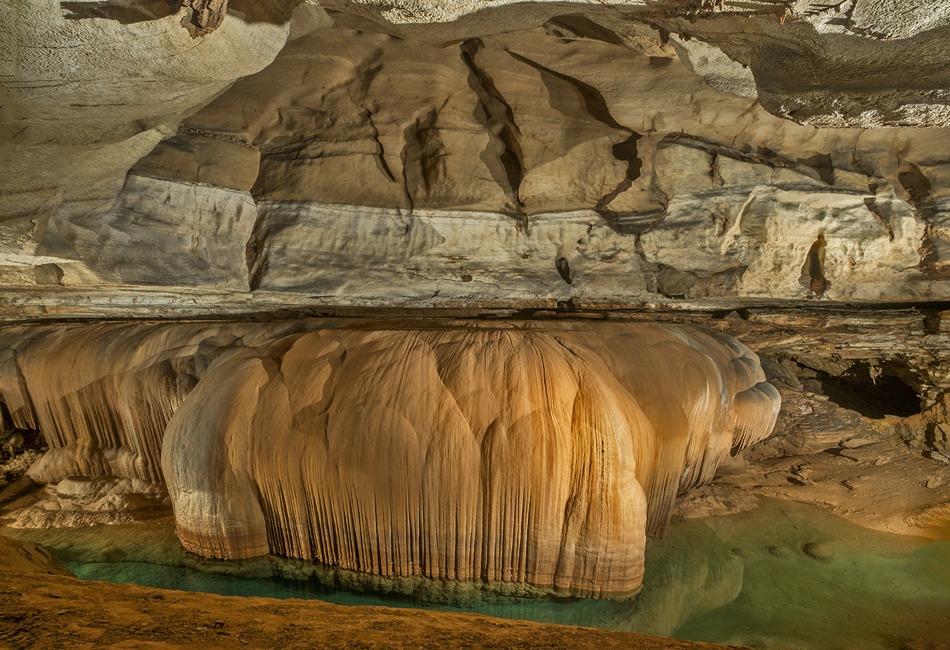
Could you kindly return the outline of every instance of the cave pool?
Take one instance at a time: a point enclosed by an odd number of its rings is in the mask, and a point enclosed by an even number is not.
[[[170,518],[136,524],[53,530],[0,529],[0,533],[45,544],[80,578],[224,595],[281,598],[312,598],[342,605],[370,605],[474,612],[491,616],[651,633],[692,640],[745,644],[759,648],[843,649],[899,648],[922,639],[935,644],[950,643],[950,534],[935,540],[873,531],[843,520],[815,506],[762,498],[757,509],[731,515],[673,522],[665,538],[648,541],[645,582],[638,597],[622,602],[581,599],[533,599],[455,587],[442,594],[431,584],[397,593],[358,592],[341,587],[347,580],[329,580],[302,569],[303,563],[272,558],[237,563],[213,562],[187,554],[177,544]]]

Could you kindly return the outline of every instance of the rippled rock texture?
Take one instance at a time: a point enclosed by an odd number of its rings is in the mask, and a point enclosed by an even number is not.
[[[35,481],[59,482],[58,492],[67,493],[77,477],[165,482],[183,546],[208,558],[241,559],[269,553],[306,559],[389,578],[424,578],[517,586],[538,593],[618,598],[636,592],[642,579],[645,535],[665,529],[676,494],[709,481],[729,454],[769,435],[778,412],[779,394],[765,379],[756,355],[730,337],[691,326],[543,323],[339,324],[312,325],[109,325],[5,330],[2,335],[8,348],[0,394],[16,426],[41,429],[52,448],[30,472]]]
[[[76,313],[78,296],[104,301],[133,285],[152,310],[207,312],[211,293],[224,303],[439,306],[668,303],[725,300],[825,300],[867,302],[945,299],[948,294],[948,79],[945,48],[950,12],[943,2],[678,2],[542,3],[402,2],[262,3],[191,0],[187,2],[7,2],[0,53],[0,152],[9,163],[0,173],[0,280],[29,303]],[[21,305],[2,295],[3,316],[16,316]],[[197,295],[195,306],[174,302],[182,294]]]

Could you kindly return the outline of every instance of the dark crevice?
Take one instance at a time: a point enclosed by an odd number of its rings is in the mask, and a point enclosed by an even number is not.
[[[710,165],[709,174],[713,187],[722,187],[726,184],[723,178],[722,178],[719,161],[719,152],[710,152]]]
[[[698,136],[682,132],[667,134],[658,144],[658,148],[670,143],[702,150],[717,156],[724,156],[743,162],[762,165],[772,168],[787,168],[809,176],[809,171],[817,172],[821,180],[832,185],[834,169],[831,165],[830,155],[819,155],[804,159],[792,160],[767,147],[756,147],[755,150],[741,151],[713,142],[708,141]]]
[[[627,163],[627,169],[624,178],[615,189],[600,199],[594,209],[603,216],[610,211],[606,207],[618,196],[630,188],[633,182],[639,178],[643,161],[638,157],[637,141],[641,138],[640,134],[621,124],[613,117],[605,99],[599,90],[573,77],[559,72],[511,51],[506,50],[514,59],[539,71],[545,84],[550,86],[551,82],[555,80],[565,84],[578,95],[587,113],[596,120],[612,128],[629,134],[628,138],[612,146],[612,154],[617,160]],[[557,88],[551,88],[549,94],[551,106],[568,116],[573,116],[573,112],[566,106],[559,106]]]
[[[750,316],[750,311],[745,308],[740,308],[736,309],[731,309],[717,310],[712,312],[712,318],[719,320],[734,318],[738,318],[742,320],[749,320]]]
[[[923,315],[924,333],[926,334],[933,335],[940,334],[945,318],[942,311],[925,311]]]
[[[575,78],[554,70],[509,50],[504,50],[516,60],[537,70],[542,73],[542,78],[546,84],[553,78],[565,83],[577,92],[586,109],[587,113],[599,121],[615,129],[632,133],[630,129],[622,125],[615,120],[609,110],[605,99],[597,89]],[[553,103],[557,96],[557,92],[550,92],[549,96],[552,103],[552,107],[568,116],[577,117],[571,111],[560,108]]]
[[[830,286],[830,282],[824,277],[824,266],[826,242],[823,234],[819,234],[816,240],[811,246],[804,263],[799,281],[805,288],[810,290],[816,298],[821,298]]]
[[[167,17],[176,13],[182,4],[181,0],[107,0],[98,2],[61,2],[60,7],[68,11],[64,18],[71,20],[80,20],[94,18],[111,20],[124,24],[130,24],[155,20]]]
[[[573,297],[565,301],[556,301],[556,312],[574,312],[580,310],[579,304],[575,297]]]
[[[944,247],[933,225],[938,216],[938,207],[930,192],[932,188],[931,182],[916,165],[905,161],[901,165],[897,180],[909,196],[909,202],[918,217],[927,224],[921,247],[921,260],[920,265],[925,272],[934,272],[939,270],[941,259],[939,249]]]
[[[258,243],[253,235],[246,247],[246,256],[249,262],[248,266],[249,274],[248,282],[249,290],[254,291],[260,288],[261,282],[269,267],[266,256],[259,256]]]
[[[864,199],[865,205],[871,214],[877,219],[884,229],[890,242],[894,240],[894,233],[889,221],[882,212],[881,206],[880,208],[875,197],[868,197]]]
[[[930,181],[914,163],[904,162],[898,174],[898,180],[901,185],[907,192],[913,205],[918,206],[931,202],[932,198],[930,192],[932,186]]]
[[[250,236],[245,246],[245,262],[248,274],[248,282],[249,290],[253,291],[259,289],[263,278],[269,268],[269,261],[265,250],[266,226],[264,217],[259,213],[255,222]]]
[[[604,27],[584,16],[579,14],[573,14],[559,16],[551,19],[545,26],[550,29],[558,30],[562,33],[556,35],[563,38],[567,33],[576,38],[600,41],[613,45],[624,47],[625,43],[616,33]]]
[[[797,162],[813,169],[817,172],[821,181],[829,185],[834,185],[834,168],[830,154],[817,154],[810,157],[797,159]]]
[[[817,388],[816,392],[826,395],[828,399],[841,407],[856,411],[866,418],[879,419],[889,416],[908,417],[921,412],[921,398],[917,391],[902,376],[904,369],[899,365],[885,363],[881,366],[871,366],[865,362],[859,362],[852,365],[846,372],[839,376],[835,376],[820,370],[814,370],[815,379],[803,382],[807,388]]]
[[[402,167],[402,179],[403,191],[410,210],[414,210],[416,202],[412,186],[412,180],[417,181],[424,193],[428,193],[438,171],[441,154],[437,151],[442,143],[435,129],[437,114],[434,109],[408,126],[403,133],[404,143],[400,156]],[[414,168],[415,174],[410,179],[410,164]]]
[[[366,109],[362,113],[363,118],[367,121],[372,130],[371,138],[375,144],[377,149],[375,157],[378,166],[380,170],[392,184],[397,182],[396,178],[385,159],[385,150],[379,136],[379,131],[375,124],[370,111]]]
[[[290,20],[296,7],[303,4],[305,0],[268,0],[264,3],[260,0],[229,0],[227,7],[228,13],[235,15],[245,22],[250,23],[265,23],[277,25],[282,25]],[[193,5],[195,0],[191,0]]]
[[[609,211],[607,206],[622,193],[626,192],[639,177],[642,167],[642,162],[638,156],[637,143],[641,136],[640,134],[631,132],[631,137],[624,141],[616,144],[612,147],[612,154],[616,159],[628,163],[625,177],[615,189],[600,199],[593,209],[602,215]]]
[[[560,257],[555,260],[555,265],[558,272],[563,281],[569,285],[573,285],[573,278],[569,263],[567,259],[563,257]]]
[[[436,183],[445,177],[445,168],[443,158],[447,155],[446,148],[436,125],[438,118],[438,112],[433,108],[426,116],[418,120],[415,129],[411,131],[418,147],[419,158],[418,158],[422,184],[426,193],[429,194]]]
[[[504,187],[507,197],[519,214],[524,214],[524,204],[520,195],[520,188],[524,175],[523,155],[520,140],[520,132],[515,122],[512,108],[497,89],[490,75],[476,64],[476,55],[483,45],[479,39],[469,39],[460,44],[460,56],[470,73],[468,80],[469,85],[478,97],[480,110],[476,110],[475,116],[501,145],[502,151],[497,157],[504,175],[504,184],[497,176],[495,180]],[[495,178],[497,172],[492,153],[486,150],[482,154],[482,159]]]
[[[832,447],[830,448],[823,449],[821,453],[825,453],[839,458],[848,458],[844,453],[852,450],[840,447]]]
[[[42,452],[47,450],[47,442],[38,430],[17,428],[6,404],[0,401],[0,465],[0,505],[9,502],[29,491],[39,486],[25,475],[28,465],[24,463],[8,463],[28,452]]]

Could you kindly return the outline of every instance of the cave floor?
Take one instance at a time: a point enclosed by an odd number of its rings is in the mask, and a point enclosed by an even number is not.
[[[313,601],[220,596],[84,581],[69,577],[22,573],[0,568],[0,646],[24,648],[104,647],[111,648],[375,648],[577,647],[663,649],[690,649],[735,647],[683,641],[640,634],[496,619],[477,615],[375,607],[351,608]]]
[[[859,525],[881,531],[950,540],[950,463],[929,457],[901,438],[898,432],[908,421],[895,417],[870,419],[836,405],[825,396],[805,391],[782,389],[783,405],[776,430],[771,437],[738,455],[721,467],[712,483],[694,489],[679,498],[674,516],[689,519],[739,512],[757,507],[757,497],[769,497],[814,505]]]

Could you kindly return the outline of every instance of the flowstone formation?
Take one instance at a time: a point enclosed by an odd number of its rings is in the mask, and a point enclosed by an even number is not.
[[[641,585],[645,537],[663,532],[671,519],[753,509],[759,496],[808,501],[871,527],[915,535],[944,536],[950,510],[950,310],[950,64],[950,4],[942,0],[526,0],[8,0],[0,4],[0,455],[0,523],[37,528],[128,522],[173,510],[181,545],[202,556],[236,561],[270,553],[366,579],[360,586],[467,583],[506,592],[623,598]],[[744,561],[722,548],[723,571],[664,577],[673,587],[642,600],[720,603],[739,594]]]
[[[689,326],[533,323],[344,325],[337,322],[322,327],[233,325],[83,326],[4,331],[4,341],[16,351],[4,363],[0,395],[17,427],[41,429],[52,448],[29,472],[35,481],[58,483],[58,493],[81,479],[152,481],[167,485],[181,543],[190,551],[213,558],[240,559],[270,554],[310,560],[388,579],[425,578],[572,596],[623,597],[636,593],[642,579],[645,536],[665,529],[676,494],[709,481],[728,455],[766,437],[773,427],[780,403],[777,391],[766,382],[756,355],[730,337]]]

